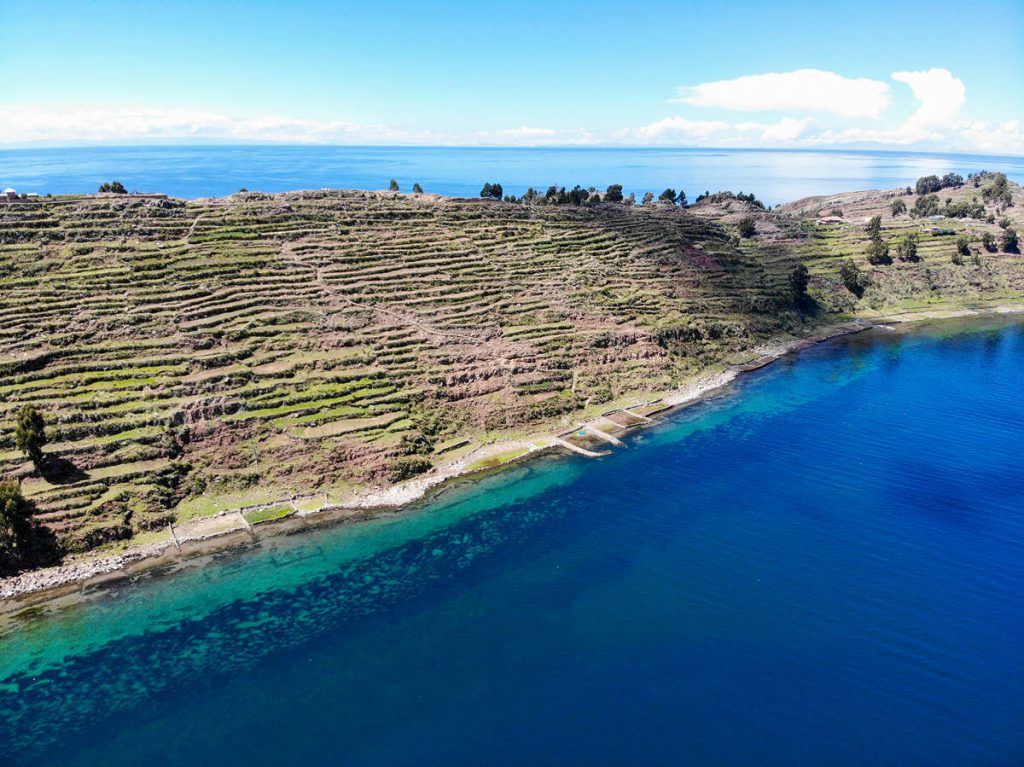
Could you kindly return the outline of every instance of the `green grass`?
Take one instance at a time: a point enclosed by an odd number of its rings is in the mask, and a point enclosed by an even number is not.
[[[294,513],[295,509],[288,504],[279,506],[255,510],[244,513],[243,516],[248,523],[254,524],[282,518]]]

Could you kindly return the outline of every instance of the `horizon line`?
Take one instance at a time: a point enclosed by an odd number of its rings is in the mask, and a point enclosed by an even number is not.
[[[198,149],[235,148],[370,149],[436,149],[524,151],[697,151],[811,153],[829,154],[860,153],[963,157],[967,156],[1018,159],[1024,160],[1024,154],[1019,154],[947,149],[904,149],[889,147],[776,147],[637,145],[605,144],[583,145],[495,145],[453,144],[380,144],[358,143],[349,144],[268,142],[214,142],[210,143],[162,141],[151,143],[142,141],[127,143],[94,142],[71,144],[0,144],[0,151],[32,151],[55,150],[192,148]]]

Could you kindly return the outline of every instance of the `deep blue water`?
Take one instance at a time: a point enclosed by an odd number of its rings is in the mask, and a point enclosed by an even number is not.
[[[44,194],[94,192],[103,181],[120,180],[129,190],[159,192],[186,198],[232,194],[243,187],[268,192],[318,188],[384,189],[392,177],[408,192],[417,181],[428,192],[459,196],[477,195],[484,181],[500,182],[507,193],[521,194],[529,186],[545,189],[549,184],[593,186],[602,189],[615,182],[640,196],[647,191],[658,193],[667,187],[684,190],[692,201],[700,192],[725,190],[753,192],[769,206],[816,194],[911,185],[923,174],[988,170],[1006,172],[1013,180],[1024,183],[1024,158],[902,152],[604,148],[596,149],[269,146],[143,147],[0,150],[0,188],[11,186],[20,191]]]
[[[910,335],[871,333],[811,349],[745,378],[734,391],[630,437],[628,447],[602,459],[548,458],[449,490],[423,507],[368,523],[299,533],[133,583],[96,590],[85,603],[22,618],[0,638],[0,763],[7,765],[391,765],[572,764],[1021,765],[1024,751],[1024,326],[991,321],[984,325],[937,324]]]

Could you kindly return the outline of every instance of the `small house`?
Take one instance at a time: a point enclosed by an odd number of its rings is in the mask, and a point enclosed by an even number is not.
[[[10,202],[18,200],[18,195],[15,189],[9,187],[4,189],[0,197],[3,201]]]

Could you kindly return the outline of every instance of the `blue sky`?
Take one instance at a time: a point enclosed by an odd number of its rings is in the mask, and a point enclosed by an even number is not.
[[[293,142],[399,144],[766,146],[883,146],[1024,154],[1024,4],[1018,0],[964,2],[650,2],[474,3],[176,2],[156,3],[51,0],[0,4],[0,145],[165,142]]]

